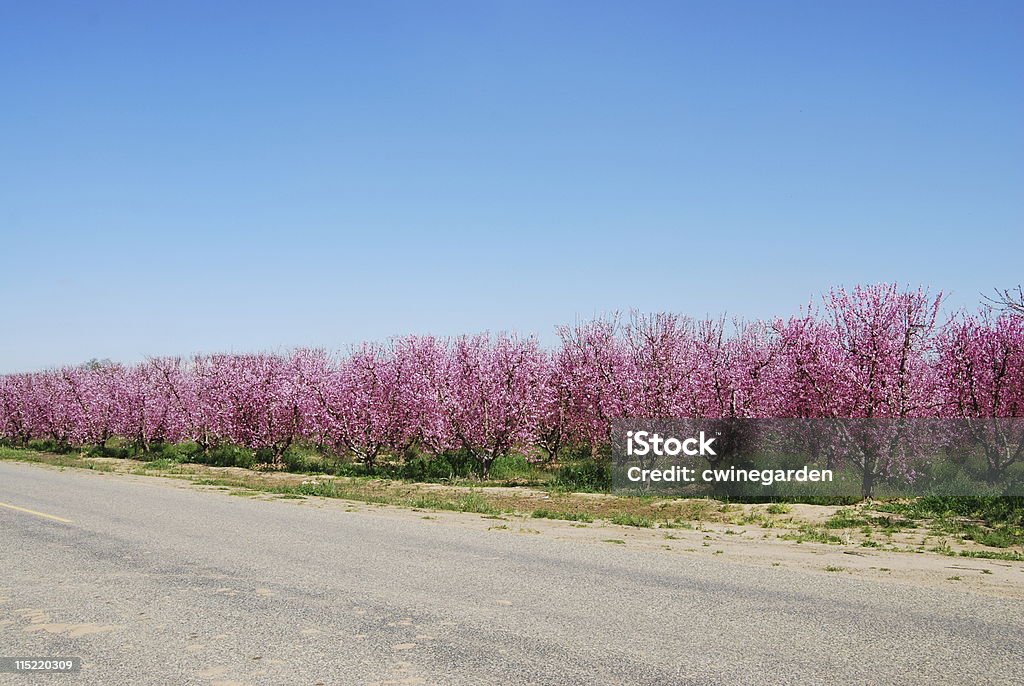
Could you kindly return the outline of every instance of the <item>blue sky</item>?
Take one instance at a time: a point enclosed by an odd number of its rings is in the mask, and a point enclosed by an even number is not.
[[[38,368],[97,357],[131,361],[150,355],[346,344],[398,334],[518,330],[552,343],[554,326],[617,308],[760,317],[789,313],[831,285],[891,280],[950,291],[949,307],[976,306],[979,291],[1024,281],[1024,4],[1017,2],[431,2],[185,2],[161,3],[0,2],[0,234],[2,238],[0,371]]]

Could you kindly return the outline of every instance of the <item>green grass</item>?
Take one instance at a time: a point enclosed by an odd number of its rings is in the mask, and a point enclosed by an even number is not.
[[[876,517],[873,523],[896,528],[917,525],[917,521],[929,528],[933,533],[971,541],[991,548],[1006,548],[1024,546],[1024,498],[971,497],[967,498],[926,497],[914,500],[877,504],[876,510],[900,515],[899,519]]]
[[[955,519],[972,520],[989,527],[1000,525],[1024,527],[1024,497],[948,497],[928,496],[911,500],[877,503],[874,508],[879,511],[898,514],[910,520],[943,519]]]
[[[419,496],[404,501],[392,499],[383,499],[379,502],[385,502],[389,504],[401,505],[415,508],[464,512],[491,515],[500,515],[508,511],[496,507],[482,495],[475,493],[470,493],[459,497],[449,498],[438,496]]]
[[[489,479],[508,482],[529,483],[536,483],[544,480],[544,472],[521,455],[509,455],[497,458],[491,466]]]
[[[932,522],[930,527],[932,531],[938,534],[952,536],[965,540],[970,540],[985,546],[997,548],[1005,548],[1024,545],[1024,529],[1016,525],[997,524],[991,528],[972,522],[955,519],[942,518]]]
[[[589,523],[593,521],[593,517],[587,513],[581,512],[562,512],[543,509],[537,509],[532,512],[531,517],[536,518],[585,522]]]
[[[1010,561],[1016,561],[1014,562],[1024,561],[1024,554],[1016,551],[968,551],[960,551],[957,555],[961,557],[983,559],[988,559]]]
[[[865,525],[869,522],[864,518],[855,516],[851,510],[845,509],[840,509],[825,523],[825,527],[831,529],[840,529],[857,528]]]
[[[112,467],[105,464],[92,462],[84,459],[79,455],[66,453],[56,454],[24,449],[12,448],[0,445],[0,460],[6,460],[24,462],[47,464],[60,467],[72,467],[104,472],[114,471]]]
[[[619,513],[612,516],[609,521],[613,524],[627,526],[645,528],[653,527],[654,524],[652,520],[646,517],[631,513]]]
[[[797,531],[784,534],[779,537],[785,540],[790,540],[799,543],[810,542],[830,544],[835,545],[842,544],[844,540],[839,537],[809,525],[803,525],[798,528]]]

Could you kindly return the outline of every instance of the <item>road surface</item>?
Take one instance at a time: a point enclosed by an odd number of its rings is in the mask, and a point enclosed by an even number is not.
[[[0,462],[0,656],[81,656],[85,667],[75,675],[0,675],[3,684],[472,684],[921,684],[1024,683],[1024,602],[948,589],[929,589],[828,574],[747,566],[712,556],[661,555],[606,543],[586,543],[447,525],[415,513],[397,517],[364,505],[354,512],[282,500],[269,502],[186,488],[169,481]]]

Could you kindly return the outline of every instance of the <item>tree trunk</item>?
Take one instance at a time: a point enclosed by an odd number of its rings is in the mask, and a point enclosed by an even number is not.
[[[862,497],[865,499],[871,499],[873,494],[873,489],[875,481],[875,475],[873,469],[869,468],[864,469],[862,481]]]
[[[1003,474],[1003,469],[998,464],[998,462],[989,461],[986,472],[986,481],[988,485],[997,485]]]

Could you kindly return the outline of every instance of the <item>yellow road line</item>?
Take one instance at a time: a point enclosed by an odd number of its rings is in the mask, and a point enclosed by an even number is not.
[[[68,524],[72,523],[72,520],[70,520],[53,515],[40,512],[1,502],[0,503],[0,507],[8,508],[17,511]]]

